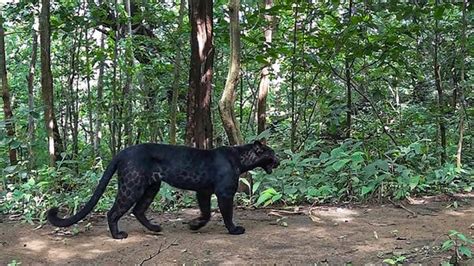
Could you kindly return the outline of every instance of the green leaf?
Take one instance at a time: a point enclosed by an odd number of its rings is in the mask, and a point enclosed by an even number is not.
[[[364,158],[361,156],[365,153],[360,152],[356,152],[351,155],[351,160],[355,163],[359,163],[364,161]]]
[[[343,160],[339,160],[335,162],[332,166],[332,168],[336,171],[338,171],[346,165],[350,160],[351,159],[341,159]]]
[[[454,241],[452,240],[449,240],[445,241],[442,245],[442,247],[441,247],[443,251],[446,251],[452,248],[454,244]]]
[[[370,186],[363,186],[361,190],[361,195],[363,196],[372,191],[373,191],[374,187]]]
[[[434,17],[437,21],[438,20],[442,19],[445,8],[442,6],[436,6],[434,10]]]
[[[467,243],[469,242],[469,240],[464,234],[458,233],[457,236],[459,239]]]
[[[376,160],[374,163],[378,168],[384,171],[389,171],[389,166],[387,161],[385,160]]]
[[[466,256],[466,257],[471,258],[472,258],[472,252],[470,248],[466,246],[460,246],[458,249],[459,253]]]
[[[409,185],[411,190],[412,190],[418,185],[420,180],[420,176],[418,175],[416,176],[414,176],[410,177]]]
[[[333,149],[330,154],[331,154],[332,157],[338,157],[342,152],[343,154],[343,149],[340,147]]]
[[[387,259],[383,260],[383,262],[391,265],[395,265],[396,263],[396,261],[392,259]]]

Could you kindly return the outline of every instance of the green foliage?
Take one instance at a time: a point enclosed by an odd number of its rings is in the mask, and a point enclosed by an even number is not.
[[[467,237],[463,234],[455,230],[450,230],[448,234],[448,240],[444,241],[441,246],[442,251],[453,251],[454,255],[460,259],[467,258],[472,258],[472,246],[474,245],[474,241],[468,237]]]
[[[383,262],[388,264],[391,265],[403,265],[404,261],[405,263],[406,257],[404,256],[394,256],[391,258],[383,260]]]
[[[474,158],[472,120],[474,116],[473,64],[474,44],[471,37],[472,3],[468,7],[465,19],[467,28],[465,33],[461,4],[445,1],[436,6],[433,1],[412,3],[397,1],[380,2],[354,1],[349,20],[348,1],[274,1],[274,6],[267,10],[255,1],[241,1],[242,69],[236,97],[235,113],[245,140],[256,136],[257,99],[262,66],[270,64],[270,87],[266,108],[267,129],[257,138],[266,138],[282,159],[280,167],[269,176],[258,170],[252,171],[253,183],[242,180],[252,189],[252,198],[240,197],[245,203],[258,205],[348,201],[365,201],[386,197],[400,199],[412,195],[472,191],[474,184]],[[1,6],[6,33],[6,61],[14,118],[6,122],[0,112],[0,211],[15,214],[30,222],[43,218],[49,206],[60,205],[73,212],[89,198],[103,172],[103,167],[117,151],[132,143],[167,142],[170,112],[170,90],[174,80],[175,59],[179,52],[182,59],[178,78],[177,142],[184,143],[189,65],[189,18],[185,16],[183,29],[178,29],[178,6],[176,1],[146,1],[130,19],[122,4],[69,1],[55,1],[51,7],[51,45],[55,111],[64,152],[55,167],[48,167],[48,154],[38,62],[34,75],[33,107],[28,104],[27,76],[32,53],[32,31],[39,8],[35,1],[12,1]],[[214,7],[214,64],[212,104],[215,146],[226,145],[226,135],[221,124],[216,106],[225,83],[229,58],[229,27],[225,1],[216,1]],[[163,186],[152,207],[160,211],[191,205],[194,200],[191,194]],[[437,51],[444,100],[440,106],[433,72],[435,32],[440,36]],[[97,207],[98,211],[106,211],[113,202],[116,182],[114,178]],[[265,15],[273,15],[273,38],[271,43],[264,43],[263,29],[268,26]],[[461,121],[464,121],[462,165],[456,166]],[[18,151],[19,165],[10,165],[7,154],[10,147]],[[446,146],[442,147],[440,137],[440,121],[446,125]],[[15,121],[15,137],[7,136],[5,126]],[[99,95],[99,69],[104,64],[102,95]],[[98,150],[94,151],[93,138],[97,132],[102,138]],[[34,121],[35,138],[28,136],[28,121]],[[126,34],[129,19],[134,27],[132,37]],[[348,100],[348,74],[350,79],[351,96]],[[101,119],[100,134],[94,128]],[[131,138],[125,131],[124,127],[131,127]],[[445,149],[448,158],[441,161]],[[152,34],[142,34],[148,28]],[[181,47],[175,47],[180,37]],[[128,81],[131,89],[125,93]],[[348,126],[348,111],[352,119]],[[101,47],[102,32],[105,43]],[[116,22],[121,25],[116,33]]]
[[[271,176],[258,172],[253,172],[255,184],[253,189],[260,191],[260,196],[256,202],[257,206],[262,204],[267,205],[279,201],[291,204],[306,202],[334,200],[347,200],[353,198],[363,200],[378,196],[387,196],[399,199],[420,193],[437,192],[471,191],[474,184],[472,177],[472,170],[459,170],[450,163],[436,169],[430,161],[433,156],[429,151],[426,141],[421,140],[406,146],[398,147],[382,154],[387,159],[378,159],[380,155],[373,154],[368,151],[362,142],[346,141],[332,150],[324,151],[324,143],[316,142],[306,146],[303,151],[295,153],[285,149],[285,159],[281,161],[281,165]]]

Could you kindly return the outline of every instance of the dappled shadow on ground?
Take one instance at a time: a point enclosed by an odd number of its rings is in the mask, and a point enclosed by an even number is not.
[[[306,207],[300,208],[297,212],[289,211],[280,212],[268,209],[262,210],[236,210],[237,221],[246,227],[246,234],[239,236],[227,235],[219,214],[214,214],[211,223],[197,232],[190,231],[183,222],[197,215],[197,210],[187,210],[174,214],[150,214],[154,219],[162,223],[164,231],[158,234],[148,232],[131,216],[124,217],[121,222],[121,227],[130,233],[126,240],[113,240],[107,231],[106,218],[102,215],[96,215],[83,222],[75,229],[57,230],[49,225],[36,230],[33,226],[10,221],[5,216],[0,224],[0,264],[5,264],[13,260],[20,261],[24,264],[134,264],[181,263],[228,263],[237,264],[260,263],[309,263],[326,262],[338,264],[348,262],[356,263],[381,263],[384,259],[402,255],[410,262],[435,263],[448,260],[451,254],[438,251],[438,247],[446,239],[445,234],[452,228],[472,237],[474,233],[472,226],[474,222],[474,195],[468,195],[458,201],[458,208],[453,208],[450,201],[425,200],[424,202],[404,206],[417,214],[416,218],[408,211],[390,204],[374,206]]]

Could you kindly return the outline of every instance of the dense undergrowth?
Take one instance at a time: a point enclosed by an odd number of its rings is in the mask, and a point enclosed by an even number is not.
[[[335,203],[348,201],[357,202],[388,197],[398,199],[402,199],[408,196],[424,194],[467,192],[471,191],[474,185],[474,172],[470,164],[458,169],[452,162],[439,166],[439,156],[430,148],[431,140],[421,139],[408,145],[396,147],[385,151],[378,151],[364,142],[347,140],[333,146],[324,141],[310,141],[299,152],[292,152],[288,149],[276,149],[282,161],[280,167],[269,175],[258,169],[251,171],[253,182],[251,186],[252,196],[241,194],[239,198],[240,204],[264,206],[275,203],[289,205],[331,202]],[[2,185],[4,189],[0,190],[1,213],[19,216],[26,221],[44,221],[46,210],[52,206],[63,206],[75,213],[92,194],[107,162],[103,161],[91,162],[92,167],[87,170],[82,165],[76,174],[76,161],[63,160],[54,168],[44,166],[34,170],[28,170],[28,161],[23,161],[19,165],[6,167],[3,171]],[[174,189],[164,183],[152,206],[155,211],[173,210],[181,207],[192,206],[194,202],[193,194]],[[97,211],[106,211],[114,201],[116,186],[116,178],[112,178],[107,190],[95,209]]]

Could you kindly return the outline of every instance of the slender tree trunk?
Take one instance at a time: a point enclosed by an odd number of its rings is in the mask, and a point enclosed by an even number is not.
[[[459,96],[461,103],[460,117],[459,130],[459,138],[457,147],[456,158],[456,164],[457,168],[461,168],[462,164],[462,149],[463,145],[464,123],[464,93],[465,75],[465,71],[466,35],[467,22],[466,17],[466,12],[468,0],[463,0],[462,13],[462,21],[461,52],[460,56],[461,60],[460,75],[461,83],[459,87],[458,85],[459,91]],[[456,102],[455,105],[456,108]]]
[[[179,91],[180,70],[181,66],[181,51],[180,51],[182,43],[180,37],[178,36],[176,40],[176,54],[173,75],[174,76],[172,88],[172,96],[170,110],[170,121],[169,136],[169,140],[171,144],[176,144],[176,131],[177,123],[176,119],[177,113],[177,106]],[[178,26],[177,31],[179,35],[183,26],[183,21],[185,9],[185,4],[186,4],[185,0],[180,0],[180,6],[178,20]]]
[[[111,137],[110,144],[111,152],[113,156],[117,153],[117,133],[118,129],[117,116],[117,75],[117,67],[118,47],[119,35],[120,25],[118,19],[116,19],[116,23],[114,33],[115,38],[114,43],[113,64],[112,62],[113,68],[112,95],[112,119],[109,123],[111,133],[110,136]],[[118,2],[119,1],[115,0],[115,17],[118,18]]]
[[[230,54],[229,71],[227,77],[226,82],[222,96],[219,102],[219,108],[222,122],[230,143],[232,145],[237,145],[242,144],[243,140],[240,130],[240,127],[235,115],[234,108],[236,93],[236,87],[239,79],[240,71],[240,37],[239,16],[240,0],[229,0],[230,31]]]
[[[269,70],[271,65],[268,61],[264,66],[261,72],[261,77],[259,87],[257,107],[257,133],[259,134],[265,131],[266,125],[266,101],[268,93],[270,82],[270,74]],[[273,24],[272,26],[273,17],[270,15],[264,15],[267,24],[264,30],[264,34],[265,38],[264,47],[269,48],[271,44],[272,40],[272,36]],[[270,9],[273,5],[273,0],[264,0],[265,9]]]
[[[212,148],[213,144],[213,132],[211,116],[212,80],[214,51],[213,44],[213,0],[189,0],[189,18],[191,25],[191,54],[189,78],[189,86],[187,110],[186,141],[187,144],[198,148],[207,149]]]
[[[77,158],[79,146],[78,139],[79,130],[78,128],[79,122],[79,110],[78,106],[79,100],[78,93],[78,85],[79,77],[75,77],[77,76],[79,71],[78,68],[78,60],[81,47],[82,39],[82,30],[78,29],[79,32],[75,32],[79,35],[77,43],[74,39],[71,49],[71,58],[69,67],[71,71],[68,82],[69,98],[68,96],[69,105],[68,103],[70,119],[69,117],[72,141],[72,153],[75,160]],[[77,166],[75,170],[78,170]]]
[[[105,61],[104,57],[99,64],[99,69],[97,87],[97,100],[96,117],[95,124],[94,139],[95,137],[94,144],[94,153],[96,158],[101,156],[100,150],[101,142],[101,135],[102,121],[101,116],[104,109],[103,106],[103,91],[104,83],[103,81],[104,77]],[[105,45],[105,35],[101,33],[100,48],[103,52]]]
[[[44,107],[44,115],[45,123],[48,139],[48,149],[50,160],[49,166],[54,166],[56,161],[55,132],[54,106],[53,87],[53,82],[51,68],[50,45],[50,0],[41,0],[42,7],[41,8],[40,22],[41,66],[41,77],[42,95]]]
[[[33,147],[35,140],[35,118],[33,117],[34,105],[34,77],[36,65],[37,57],[38,38],[36,30],[37,23],[38,24],[37,18],[35,15],[35,22],[32,29],[32,53],[29,67],[29,71],[27,77],[26,76],[28,87],[28,107],[29,111],[28,120],[28,142],[29,140],[28,148],[30,167],[31,169],[35,164],[35,157]]]
[[[129,146],[133,144],[133,140],[132,129],[133,125],[132,114],[132,97],[131,93],[132,89],[133,73],[133,68],[134,64],[133,59],[133,51],[131,46],[127,44],[126,51],[126,58],[128,63],[126,69],[126,79],[123,93],[124,99],[124,131],[126,138],[124,142],[125,146]],[[133,39],[132,30],[132,16],[130,0],[125,0],[125,6],[127,13],[128,17],[127,26],[127,33],[130,45]]]
[[[346,115],[346,136],[347,138],[351,138],[352,119],[352,97],[351,80],[351,76],[350,61],[348,57],[348,51],[346,51],[345,65],[346,87],[346,95],[347,99],[346,110],[347,108]],[[353,1],[349,0],[348,18],[347,22],[347,26],[351,25],[350,24],[350,21],[352,14]]]
[[[2,96],[4,104],[3,109],[6,128],[7,134],[11,142],[15,137],[15,126],[11,104],[10,93],[8,82],[7,73],[6,61],[5,44],[5,34],[3,26],[3,18],[0,13],[0,71],[2,86]],[[13,165],[17,164],[17,151],[10,146],[8,149],[10,164]]]
[[[441,76],[440,71],[441,67],[438,60],[438,52],[439,48],[440,36],[438,25],[438,21],[435,17],[435,29],[434,52],[434,60],[433,64],[435,81],[436,88],[438,95],[438,110],[441,115],[438,119],[440,140],[441,140],[442,153],[441,154],[441,162],[443,165],[446,161],[446,128],[444,120],[445,105],[444,100],[443,90],[441,82]],[[434,1],[438,6],[438,0]]]
[[[298,8],[298,3],[296,3],[294,17],[294,21],[293,44],[293,64],[291,74],[291,122],[290,143],[290,147],[293,152],[296,146],[296,138],[297,124],[296,103],[297,99],[296,98],[296,77],[295,79],[296,71],[296,67],[297,59],[296,61],[297,39],[297,30]]]
[[[89,55],[90,48],[89,43],[89,36],[88,29],[86,29],[85,32],[85,39],[86,43],[85,47],[87,72],[86,75],[87,100],[87,109],[89,129],[88,130],[89,137],[89,141],[93,148],[93,152],[95,156],[96,152],[95,148],[96,146],[94,142],[95,141],[94,134],[94,129],[93,110],[92,95],[90,81],[91,79],[89,69],[90,62]],[[92,65],[91,68],[92,70]]]

